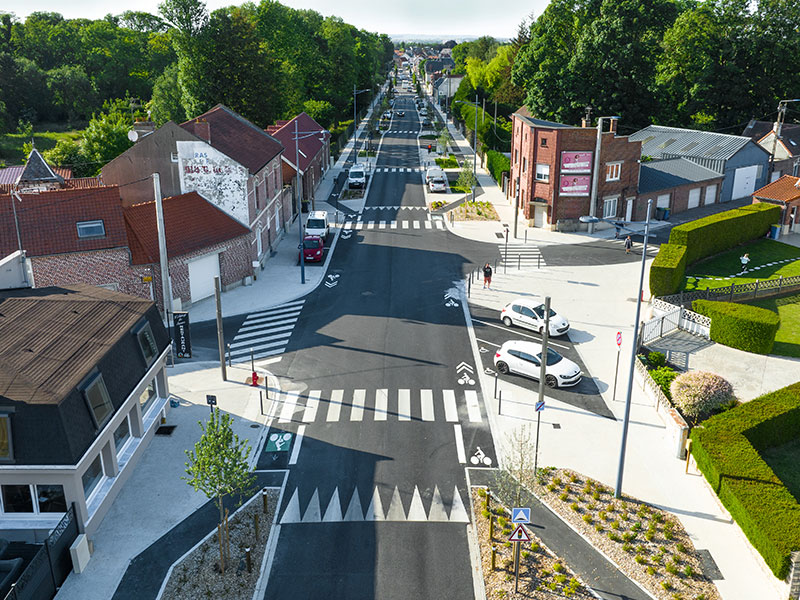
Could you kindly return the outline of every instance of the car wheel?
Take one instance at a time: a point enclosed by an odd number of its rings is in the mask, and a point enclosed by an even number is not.
[[[558,386],[556,377],[552,375],[546,375],[545,382],[546,385],[550,388],[557,388]]]
[[[501,361],[496,364],[497,369],[500,373],[504,374],[508,374],[510,371],[509,366],[504,362]]]
[[[538,330],[538,334],[543,336],[544,334],[544,326],[542,325],[543,326],[539,326]]]
[[[503,324],[507,327],[511,327],[512,325],[512,320],[509,318],[511,317],[504,317],[502,320]]]

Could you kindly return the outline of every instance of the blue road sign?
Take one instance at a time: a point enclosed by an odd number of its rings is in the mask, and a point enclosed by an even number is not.
[[[544,410],[545,406],[545,402],[542,400],[536,402],[535,406],[535,410],[536,412],[540,412]]]
[[[530,523],[530,508],[516,507],[512,509],[512,523],[521,523],[525,524]]]

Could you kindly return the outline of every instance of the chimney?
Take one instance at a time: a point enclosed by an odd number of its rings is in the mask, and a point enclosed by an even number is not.
[[[581,126],[582,128],[586,128],[590,127],[590,125],[587,119],[584,116],[581,121]]]
[[[609,132],[614,133],[615,137],[616,136],[618,119],[616,118],[612,118],[610,119],[609,128]]]
[[[204,119],[197,119],[194,123],[194,134],[205,141],[210,144],[211,140],[210,129],[210,124]]]

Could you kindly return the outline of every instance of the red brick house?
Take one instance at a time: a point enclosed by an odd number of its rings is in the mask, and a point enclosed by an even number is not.
[[[753,203],[763,202],[778,205],[782,207],[781,224],[781,231],[783,235],[800,231],[797,223],[800,218],[800,178],[792,175],[784,175],[778,179],[755,191],[753,195]]]
[[[724,174],[710,169],[683,157],[677,157],[643,162],[640,166],[639,185],[634,220],[645,220],[647,201],[652,199],[652,207],[656,209],[655,217],[664,216],[658,209],[670,210],[672,214],[718,202],[719,196],[724,178]]]
[[[583,215],[589,215],[597,134],[597,129],[590,127],[576,127],[534,118],[525,106],[512,115],[511,174],[507,195],[513,199],[518,192],[521,215],[533,226],[572,231],[579,226],[578,218]],[[594,213],[597,217],[626,218],[639,212],[634,210],[638,182],[641,142],[630,142],[627,137],[616,135],[616,120],[611,120],[610,130],[602,133],[599,161],[599,179],[597,187],[597,202]]]
[[[304,112],[289,121],[280,120],[274,125],[268,127],[267,132],[280,141],[284,148],[282,156],[283,182],[294,182],[297,171],[296,161],[299,162],[299,168],[302,184],[301,199],[305,202],[310,202],[314,210],[315,191],[330,165],[330,133],[319,125],[316,121]],[[295,124],[298,132],[297,149],[295,145]],[[318,136],[310,132],[321,132]]]

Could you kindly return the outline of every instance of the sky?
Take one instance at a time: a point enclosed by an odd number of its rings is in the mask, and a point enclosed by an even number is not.
[[[460,36],[478,37],[484,35],[503,39],[514,37],[519,23],[533,12],[538,17],[550,0],[506,0],[498,5],[484,0],[371,0],[281,0],[282,4],[295,8],[315,10],[325,16],[334,15],[359,28],[392,36],[439,36],[444,40]],[[0,6],[0,11],[11,10],[21,21],[33,11],[59,12],[67,18],[79,18],[100,19],[110,12],[117,14],[129,9],[157,13],[159,0],[127,0],[119,4],[89,0],[28,0],[17,4],[11,9]],[[233,4],[242,4],[241,0],[206,0],[209,11]]]

